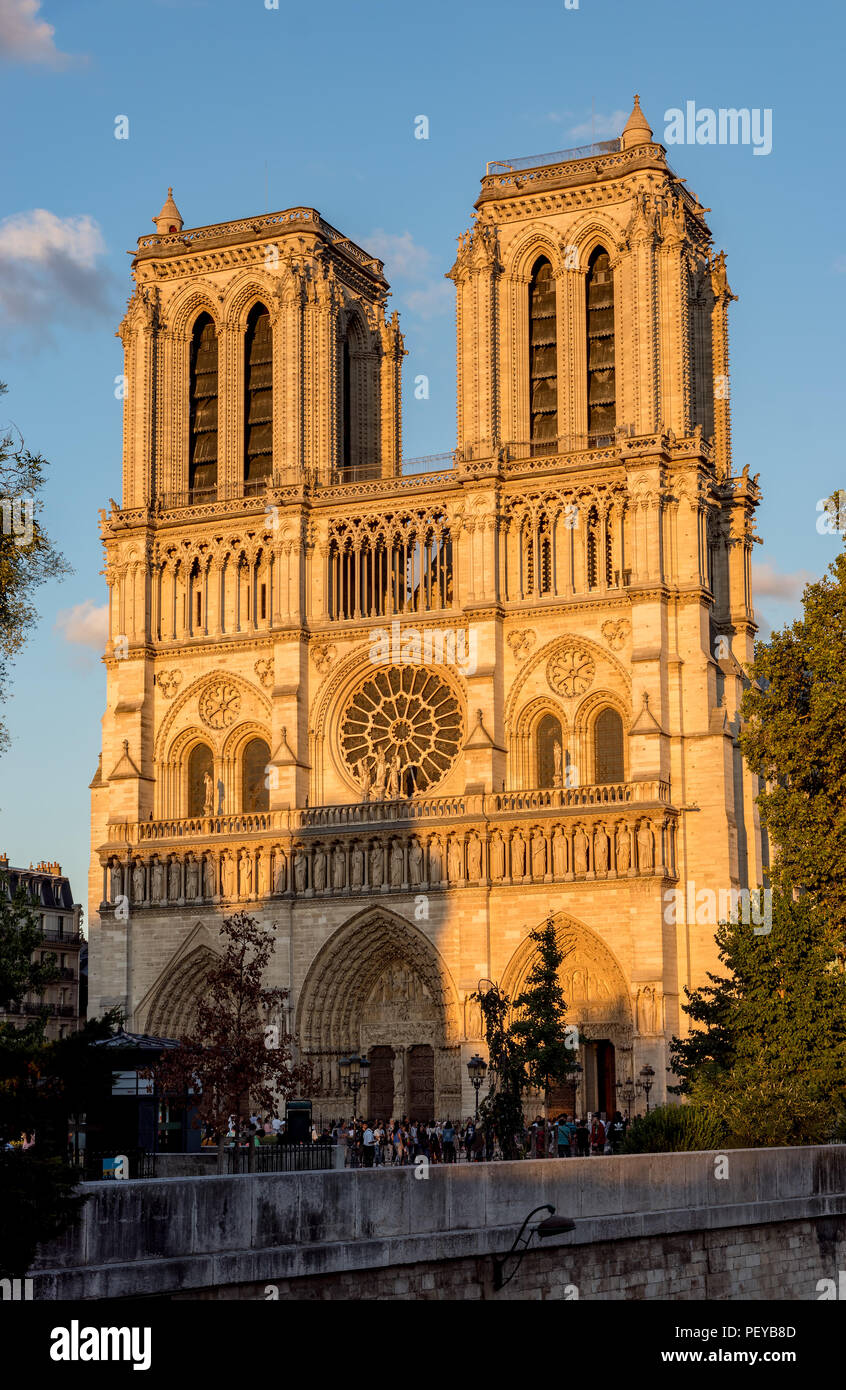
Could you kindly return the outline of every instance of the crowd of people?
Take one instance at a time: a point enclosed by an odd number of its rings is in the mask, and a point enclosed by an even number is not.
[[[404,1118],[394,1121],[340,1120],[325,1128],[319,1137],[346,1146],[346,1166],[382,1167],[411,1165],[422,1156],[430,1163],[484,1162],[503,1158],[503,1145],[495,1131],[471,1118],[456,1124],[450,1119],[422,1123]],[[513,1151],[530,1158],[553,1157],[586,1157],[620,1152],[629,1122],[618,1111],[611,1117],[598,1113],[580,1119],[564,1114],[548,1121],[539,1116],[514,1136]]]
[[[346,1167],[380,1167],[413,1165],[421,1156],[429,1163],[486,1162],[504,1158],[504,1146],[494,1129],[469,1117],[462,1123],[451,1119],[423,1122],[405,1117],[389,1122],[349,1118],[311,1126],[311,1141],[343,1145]],[[529,1158],[586,1157],[620,1152],[630,1122],[617,1110],[612,1117],[599,1112],[581,1118],[563,1113],[551,1120],[538,1116],[514,1135],[510,1151]],[[231,1116],[225,1141],[229,1147],[247,1147],[285,1137],[285,1120],[276,1116],[255,1114],[239,1125],[235,1116]],[[202,1141],[204,1146],[216,1143],[214,1135],[207,1130]]]

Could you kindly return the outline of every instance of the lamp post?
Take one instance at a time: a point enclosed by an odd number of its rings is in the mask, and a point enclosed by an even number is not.
[[[487,1071],[487,1062],[477,1052],[468,1062],[468,1073],[475,1092],[475,1121],[478,1122],[479,1112],[479,1092]]]
[[[641,1069],[639,1075],[639,1087],[645,1093],[646,1101],[646,1113],[649,1114],[649,1094],[654,1084],[655,1071],[649,1064],[645,1064]]]
[[[635,1098],[636,1092],[636,1087],[633,1078],[629,1077],[624,1081],[617,1080],[616,1087],[619,1103],[624,1110],[627,1120],[630,1116],[631,1106]]]
[[[358,1096],[360,1091],[367,1082],[370,1066],[370,1062],[364,1055],[354,1056],[342,1057],[339,1063],[339,1069],[341,1081],[345,1088],[353,1096],[353,1119],[354,1125],[357,1118]]]

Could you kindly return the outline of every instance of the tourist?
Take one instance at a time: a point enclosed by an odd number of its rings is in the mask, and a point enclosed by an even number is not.
[[[556,1124],[556,1134],[555,1134],[557,1154],[558,1158],[568,1157],[570,1154],[570,1130],[567,1121],[567,1116],[563,1114],[558,1117]]]
[[[448,1118],[443,1128],[442,1141],[443,1139],[443,1159],[444,1163],[455,1163],[456,1159],[455,1141],[456,1133],[452,1121]]]
[[[484,1131],[481,1126],[474,1127],[474,1132],[471,1144],[471,1152],[468,1153],[468,1159],[472,1158],[472,1161],[479,1162],[484,1161],[486,1153],[486,1143]]]
[[[365,1122],[362,1139],[364,1166],[367,1168],[372,1168],[374,1164],[374,1159],[375,1139],[374,1132],[369,1122]]]
[[[586,1117],[582,1117],[575,1129],[576,1157],[586,1157],[590,1155],[590,1132]]]
[[[606,1134],[605,1126],[598,1112],[594,1113],[590,1129],[590,1147],[592,1155],[603,1155],[605,1150]]]
[[[610,1142],[611,1153],[616,1154],[620,1152],[624,1141],[627,1127],[627,1123],[623,1118],[620,1111],[617,1110],[608,1128],[608,1138]]]

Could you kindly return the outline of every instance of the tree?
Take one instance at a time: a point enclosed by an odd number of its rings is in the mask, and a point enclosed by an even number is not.
[[[10,891],[8,873],[0,870],[0,1006],[7,1009],[19,1004],[28,996],[42,996],[45,988],[60,978],[55,954],[50,953],[39,960],[34,960],[34,954],[44,939],[39,914],[24,886],[19,884],[13,896]],[[39,1044],[43,1039],[48,1010],[46,1006],[31,1015],[31,1022],[21,1029],[9,1022],[0,1023],[0,1042],[5,1046],[20,1049]]]
[[[842,955],[846,938],[846,729],[846,551],[830,565],[828,575],[804,589],[802,618],[774,633],[768,643],[757,643],[751,672],[752,684],[743,697],[740,746],[750,768],[765,783],[757,799],[763,822],[776,848],[768,882],[788,896],[794,888],[812,894],[840,941],[837,951]]]
[[[684,1039],[671,1039],[671,1064],[680,1081],[675,1090],[706,1106],[725,1121],[736,1142],[764,1143],[813,1142],[827,1137],[838,1116],[846,1112],[846,975],[838,958],[839,934],[809,894],[794,898],[777,890],[773,891],[771,931],[759,934],[742,921],[722,923],[715,932],[718,951],[727,976],[708,974],[709,984],[688,993],[683,1008],[697,1028]]]
[[[511,1028],[511,1035],[520,1053],[528,1081],[536,1088],[543,1091],[545,1112],[548,1106],[549,1091],[552,1085],[567,1078],[574,1069],[578,1039],[577,1031],[566,1023],[566,1004],[558,975],[564,958],[551,912],[545,922],[530,932],[529,938],[536,948],[535,958],[520,995],[515,999],[513,1007],[516,1018]]]
[[[40,521],[40,516],[47,463],[41,456],[32,454],[12,431],[6,431],[0,438],[0,622],[0,703],[8,697],[9,666],[24,643],[37,615],[32,600],[33,590],[48,579],[60,577],[72,572],[62,555],[55,549]],[[8,733],[4,722],[0,719],[0,752],[8,745]],[[0,395],[5,394],[7,387],[0,382]]]
[[[480,1119],[486,1131],[498,1135],[504,1159],[517,1159],[520,1155],[516,1137],[524,1127],[522,1093],[526,1085],[526,1073],[522,1054],[516,1046],[507,1026],[512,1002],[498,985],[487,982],[488,987],[477,991],[472,997],[480,1006],[489,1057],[489,1093],[480,1106]]]
[[[284,989],[263,987],[264,973],[275,948],[274,937],[246,912],[238,912],[221,922],[224,951],[208,975],[198,1007],[195,1028],[179,1047],[164,1055],[152,1072],[160,1092],[182,1095],[195,1092],[198,1121],[208,1124],[218,1137],[221,1169],[229,1117],[235,1115],[238,1126],[248,1116],[251,1103],[266,1111],[276,1106],[278,1094],[287,1096],[312,1079],[308,1066],[292,1064],[291,1037],[285,1032],[268,1032],[267,1015],[272,1010],[280,1011],[289,993]]]

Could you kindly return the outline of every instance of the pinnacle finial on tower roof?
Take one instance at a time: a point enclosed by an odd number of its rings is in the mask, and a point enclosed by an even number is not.
[[[634,107],[622,133],[621,140],[622,148],[627,149],[638,145],[650,143],[653,137],[653,133],[640,107],[639,96],[635,93],[634,100]]]
[[[183,219],[173,199],[173,189],[169,186],[167,198],[159,214],[152,219],[156,227],[158,235],[182,231]]]

